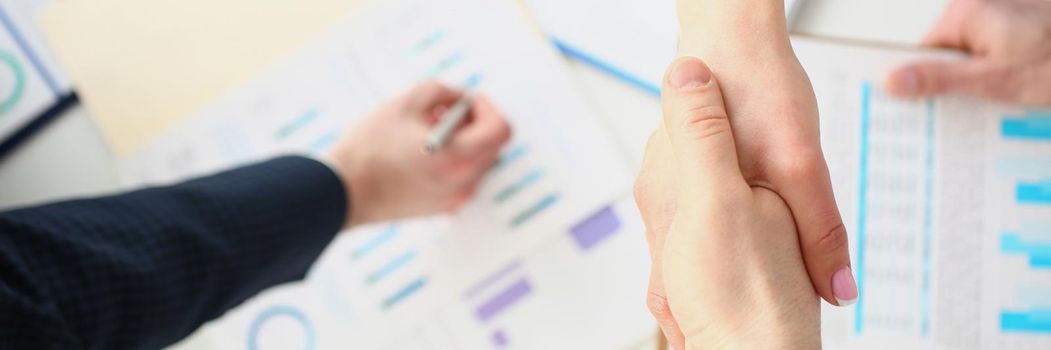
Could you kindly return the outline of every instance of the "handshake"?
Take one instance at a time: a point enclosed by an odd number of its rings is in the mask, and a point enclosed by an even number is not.
[[[820,348],[820,298],[840,307],[855,303],[859,296],[849,259],[847,232],[838,211],[820,145],[817,105],[812,87],[790,46],[782,1],[679,0],[680,58],[672,63],[664,79],[662,92],[663,120],[649,141],[643,166],[635,185],[635,199],[645,222],[652,263],[647,304],[675,349],[716,348]],[[996,100],[1051,106],[1051,4],[1033,0],[993,1],[955,0],[924,44],[970,50],[972,58],[959,63],[922,62],[902,68],[888,77],[887,90],[905,98],[960,92]]]

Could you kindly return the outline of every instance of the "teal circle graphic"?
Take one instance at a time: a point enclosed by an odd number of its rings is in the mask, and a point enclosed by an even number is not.
[[[286,305],[276,305],[262,312],[250,325],[248,335],[247,344],[249,350],[258,350],[257,338],[264,324],[271,319],[276,318],[285,317],[293,319],[302,326],[306,337],[304,346],[304,350],[314,350],[316,345],[315,331],[307,316],[301,311],[294,307]]]
[[[15,77],[15,85],[9,95],[0,100],[0,115],[2,115],[14,108],[21,98],[24,92],[26,81],[25,71],[15,57],[6,51],[0,50],[0,61],[4,65],[9,66],[13,72]]]

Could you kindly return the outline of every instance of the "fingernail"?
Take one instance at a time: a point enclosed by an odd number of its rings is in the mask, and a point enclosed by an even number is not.
[[[832,278],[832,291],[838,305],[842,307],[854,304],[858,298],[858,292],[856,282],[852,273],[851,269],[848,265],[835,273]]]
[[[689,89],[701,87],[707,85],[711,80],[711,73],[707,66],[699,59],[695,58],[680,59],[677,64],[673,69],[669,79],[672,86],[678,89]]]

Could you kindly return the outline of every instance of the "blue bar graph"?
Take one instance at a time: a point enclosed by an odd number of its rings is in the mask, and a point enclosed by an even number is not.
[[[518,181],[502,190],[494,197],[494,201],[496,204],[500,204],[515,196],[517,194],[528,188],[542,179],[544,174],[543,171],[539,169],[535,169],[524,176]]]
[[[382,280],[396,271],[407,265],[417,257],[416,251],[409,251],[397,257],[370,274],[367,278],[367,283],[371,285],[376,283]]]
[[[1051,310],[1032,310],[1023,312],[1007,311],[1002,312],[1000,316],[1000,329],[1005,332],[1026,333],[1038,333],[1051,334]]]
[[[384,300],[382,304],[382,309],[386,310],[392,308],[419,291],[426,285],[427,279],[421,277],[405,286]]]
[[[408,51],[408,56],[412,57],[420,54],[430,49],[440,42],[445,38],[445,31],[437,31],[430,34],[422,39]]]
[[[352,252],[352,260],[357,260],[367,255],[371,252],[377,249],[398,235],[399,231],[397,226],[391,225]]]
[[[275,140],[280,141],[285,139],[312,123],[320,117],[320,112],[316,109],[311,109],[306,112],[288,124],[285,125],[275,132],[274,137]]]
[[[1004,118],[1001,123],[1001,128],[1002,136],[1006,139],[1015,139],[1045,141],[1051,141],[1051,114],[1034,112],[1023,116],[1009,116]]]
[[[542,212],[556,204],[559,200],[559,196],[556,192],[541,199],[538,203],[515,216],[511,222],[511,227],[516,228],[521,226]]]
[[[463,84],[464,90],[475,90],[481,83],[483,79],[482,75],[476,73],[467,78]]]
[[[529,153],[529,147],[526,145],[520,145],[515,147],[501,156],[501,157],[494,166],[494,168],[500,168],[508,165],[513,163],[522,158]]]
[[[1034,240],[1028,240],[1017,234],[1010,233],[1006,233],[1001,236],[1000,243],[1000,252],[1006,255],[1027,255],[1030,267],[1037,269],[1051,269],[1051,242],[1041,242]]]
[[[457,65],[464,60],[465,56],[462,52],[457,52],[442,60],[436,65],[432,68],[428,74],[428,78],[435,78],[441,76],[441,75]]]
[[[1032,183],[1019,183],[1016,187],[1016,202],[1024,204],[1051,205],[1051,180],[1046,180],[1042,182]]]
[[[323,153],[329,149],[333,145],[338,141],[340,134],[336,131],[330,131],[312,142],[309,147],[312,153],[317,154]]]

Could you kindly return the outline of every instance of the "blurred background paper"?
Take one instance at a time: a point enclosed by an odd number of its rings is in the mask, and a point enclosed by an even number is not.
[[[230,312],[202,334],[218,348],[305,348],[333,349],[351,345],[365,349],[487,349],[623,348],[647,340],[652,324],[644,307],[646,260],[639,219],[629,198],[631,176],[599,116],[583,101],[555,48],[528,25],[511,1],[473,0],[375,0],[252,79],[225,94],[195,116],[179,122],[148,145],[120,159],[128,182],[157,184],[286,153],[323,153],[374,107],[423,80],[433,79],[485,93],[505,112],[515,134],[469,204],[454,214],[360,229],[340,236],[314,267],[308,280],[287,292],[254,299]]]
[[[245,80],[274,63],[275,58],[320,33],[363,1],[357,0],[299,0],[295,1],[211,0],[67,0],[56,3],[44,12],[41,21],[61,63],[67,68],[86,105],[115,153],[125,154],[149,140],[176,122],[198,110],[235,84]]]
[[[66,76],[55,60],[36,21],[38,13],[53,0],[0,0],[0,157],[4,156],[35,130],[39,128],[58,112],[56,106],[65,99],[70,99],[71,86]]]
[[[647,1],[629,0],[526,0],[537,20],[559,48],[566,56],[582,61],[653,95],[659,95],[660,82],[667,64],[674,59],[679,31],[675,0],[651,0]],[[791,22],[803,2],[799,0],[785,0],[786,14]]]

